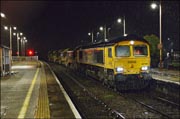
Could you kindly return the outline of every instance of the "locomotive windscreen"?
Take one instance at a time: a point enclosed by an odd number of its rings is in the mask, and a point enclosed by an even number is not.
[[[148,54],[147,50],[147,46],[143,45],[135,45],[134,47],[133,45],[134,56],[147,56]]]
[[[126,56],[124,57],[130,56],[130,47],[128,46],[117,46],[116,49],[116,56],[119,57]]]

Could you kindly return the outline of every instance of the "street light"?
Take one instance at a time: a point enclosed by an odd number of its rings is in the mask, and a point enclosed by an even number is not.
[[[22,54],[22,39],[23,33],[21,31],[19,34],[19,42],[20,40],[19,48],[20,50],[19,49],[19,54],[23,55]]]
[[[4,30],[8,30],[8,27],[6,26],[4,26]]]
[[[24,56],[25,56],[26,46],[27,41],[26,37],[21,35],[20,41],[21,45],[21,55]],[[22,33],[21,33],[19,34],[24,34]]]
[[[20,35],[21,36],[24,34],[21,32]]]
[[[26,47],[27,41],[26,37],[23,37],[24,43],[24,56],[26,56]]]
[[[123,35],[126,36],[128,35],[125,33],[125,17],[124,15],[123,22]],[[121,17],[120,19],[119,17],[117,20],[118,23],[121,23],[122,21]]]
[[[103,27],[102,26],[99,28],[102,32],[103,31]]]
[[[25,42],[26,38],[27,37],[23,36],[23,33],[21,32],[19,33],[20,37],[20,51],[21,49],[20,53],[21,51],[21,56],[25,56],[25,46],[26,40]]]
[[[17,42],[17,50],[16,53],[18,57],[19,55],[19,41],[20,39],[18,31],[17,33],[13,33],[14,36],[16,36]]]
[[[10,35],[9,41],[10,40],[10,50],[11,50],[11,53],[12,53],[12,28],[13,28],[13,30],[17,30],[17,27],[12,27],[11,25],[8,29],[8,26],[4,26],[4,28],[5,30],[9,30],[9,35]],[[12,55],[12,54],[11,54]]]
[[[103,28],[102,25],[99,29],[102,31],[104,31],[103,35],[104,33],[104,40],[105,42],[109,40],[107,39],[106,34],[106,26],[105,24]]]
[[[122,21],[119,17],[117,20],[118,23],[121,23]]]
[[[152,2],[151,7],[152,9],[156,9],[157,8],[157,4],[153,3]]]
[[[158,47],[160,50],[160,68],[162,68],[162,20],[161,16],[162,18],[161,10],[162,12],[161,7],[161,0],[160,0],[159,7],[159,30],[160,44],[159,42]],[[153,9],[157,8],[157,4],[153,3],[151,5],[152,10]]]
[[[9,57],[10,61],[10,65],[9,63],[10,70],[10,75],[11,73],[12,60],[12,28],[15,30],[18,28],[10,26],[9,28],[9,32],[10,38],[9,36],[9,41],[10,45],[9,43],[10,49],[10,59]],[[7,30],[8,30],[8,26],[4,26],[4,29]]]
[[[93,30],[92,32],[87,34],[90,36],[91,36],[92,40],[91,38],[92,42],[92,44],[94,39],[93,38]]]
[[[98,40],[99,34],[101,33],[97,32],[96,35],[96,40],[93,42],[97,42]]]
[[[1,18],[6,18],[5,14],[1,12],[0,15],[1,13]]]

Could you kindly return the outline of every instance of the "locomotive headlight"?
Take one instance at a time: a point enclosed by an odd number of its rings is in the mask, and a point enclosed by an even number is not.
[[[117,67],[116,70],[118,72],[123,72],[124,69],[121,67]]]
[[[142,66],[141,69],[143,71],[147,71],[149,69],[148,66]]]
[[[132,39],[130,42],[131,45],[134,45],[134,41]]]

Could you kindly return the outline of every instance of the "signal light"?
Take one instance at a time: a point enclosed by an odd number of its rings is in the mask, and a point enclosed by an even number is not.
[[[28,50],[27,52],[28,56],[33,56],[34,55],[34,51],[32,50]]]
[[[29,55],[32,55],[32,51],[29,51]]]

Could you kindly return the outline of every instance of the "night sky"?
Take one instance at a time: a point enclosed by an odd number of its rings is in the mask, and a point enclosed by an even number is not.
[[[86,2],[80,1],[74,1],[76,2],[68,1],[36,1],[1,1],[1,11],[6,15],[6,19],[0,24],[8,24],[17,26],[18,30],[24,33],[28,40],[28,47],[36,50],[41,58],[46,58],[48,51],[52,50],[56,50],[70,47],[72,48],[79,45],[83,42],[90,42],[91,40],[90,36],[88,36],[88,32],[94,31],[94,35],[98,32],[99,27],[106,24],[106,26],[111,28],[110,32],[110,36],[115,38],[115,35],[113,36],[113,32],[116,32],[116,36],[119,35],[123,35],[123,25],[118,25],[114,22],[116,22],[117,18],[125,16],[126,24],[126,34],[136,34],[141,36],[154,34],[159,37],[159,9],[153,10],[149,7],[152,1],[103,1],[99,2],[87,1]],[[164,47],[168,47],[169,42],[173,42],[175,49],[179,50],[179,1],[162,1],[162,40]],[[169,38],[171,41],[166,40]],[[94,36],[95,40],[97,38]]]

